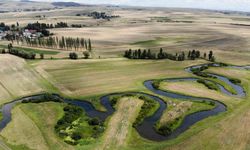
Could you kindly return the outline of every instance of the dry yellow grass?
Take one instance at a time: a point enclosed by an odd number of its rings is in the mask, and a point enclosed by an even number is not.
[[[161,83],[161,88],[167,90],[182,93],[189,95],[200,97],[207,97],[212,98],[218,100],[227,100],[231,99],[231,98],[219,92],[214,90],[210,90],[202,84],[196,83],[198,82],[192,82],[186,81],[184,82],[165,82]]]
[[[0,71],[0,91],[1,89],[0,95],[1,99],[0,103],[2,103],[6,102],[12,98],[14,97],[27,95],[35,93],[42,91],[42,89],[39,84],[39,76],[27,66],[26,62],[22,59],[11,55],[6,54],[4,55],[0,55],[0,62],[1,66]]]
[[[132,124],[135,120],[140,107],[142,106],[143,102],[143,101],[133,98],[129,97],[131,98],[124,98],[120,99],[118,103],[117,110],[113,116],[110,119],[107,127],[108,127],[103,138],[103,143],[100,147],[96,148],[102,150],[104,149],[108,150],[113,149],[118,149],[125,146],[129,135],[129,133],[132,127]]]
[[[175,119],[180,117],[187,111],[192,107],[192,102],[186,101],[184,101],[176,104],[172,104],[173,108],[171,110],[167,111],[165,111],[160,120],[159,123],[161,125],[167,124],[169,122],[173,121]],[[172,106],[169,103],[168,102],[168,107]]]

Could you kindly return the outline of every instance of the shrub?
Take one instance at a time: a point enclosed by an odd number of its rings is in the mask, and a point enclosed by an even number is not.
[[[121,97],[119,96],[113,96],[115,97],[111,97],[110,102],[111,105],[114,109],[114,107],[117,103],[119,98]]]
[[[155,89],[159,89],[160,86],[160,82],[162,81],[158,80],[154,80],[152,85]]]
[[[72,59],[78,59],[78,55],[74,52],[70,52],[72,53],[69,53],[69,58]]]
[[[198,79],[197,82],[202,84],[206,86],[208,88],[212,90],[218,90],[218,87],[215,83],[201,79]]]
[[[157,130],[159,134],[166,136],[172,133],[171,126],[170,128],[168,124],[166,125],[165,125],[161,127]]]
[[[87,59],[91,56],[90,55],[88,51],[84,51],[83,54],[85,59]]]
[[[142,123],[143,119],[149,116],[149,114],[153,111],[151,110],[157,106],[157,102],[148,97],[142,95],[141,94],[138,98],[144,101],[143,106],[142,104],[141,111],[140,110],[139,114],[136,119],[136,120],[133,124],[134,127]]]
[[[101,121],[100,122],[99,118],[93,118],[88,121],[89,125],[96,126],[96,125],[100,125]]]
[[[235,84],[240,84],[241,82],[241,80],[240,79],[230,78],[229,81]]]
[[[21,50],[13,49],[9,49],[9,53],[13,55],[15,55],[21,57],[25,59],[35,59],[36,55],[36,54],[32,52],[30,53],[31,52],[26,52]]]
[[[82,137],[81,133],[79,132],[73,132],[71,136],[72,139],[76,141],[80,140]]]
[[[42,52],[40,55],[40,59],[44,59],[44,54]]]
[[[5,49],[2,49],[1,53],[4,54],[6,53]]]

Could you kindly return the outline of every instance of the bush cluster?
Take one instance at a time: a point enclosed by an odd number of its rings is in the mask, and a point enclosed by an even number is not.
[[[26,52],[21,50],[13,49],[9,49],[9,53],[13,55],[15,55],[21,57],[25,59],[35,59],[36,55],[35,53],[31,52]]]
[[[142,123],[143,120],[147,117],[148,117],[149,113],[153,110],[152,109],[156,107],[157,103],[157,102],[152,99],[151,99],[148,97],[142,95],[138,97],[140,98],[139,99],[143,100],[144,102],[141,108],[141,112],[140,110],[138,117],[137,115],[136,121],[133,124],[134,128],[135,127]]]
[[[229,81],[235,84],[240,84],[241,82],[241,80],[240,79],[230,78]]]
[[[44,94],[44,95],[40,97],[37,99],[33,99],[23,100],[22,103],[36,103],[51,102],[62,102],[62,100],[60,98],[56,97],[51,94]]]

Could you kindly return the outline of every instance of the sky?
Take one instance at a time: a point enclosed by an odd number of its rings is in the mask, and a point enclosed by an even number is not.
[[[210,9],[223,10],[231,10],[246,11],[250,12],[250,0],[72,0],[70,1],[85,3],[90,4],[108,4],[123,5],[142,6],[171,7],[175,7],[194,8]],[[69,1],[71,0],[44,0],[47,1],[51,1],[49,2],[56,1]]]

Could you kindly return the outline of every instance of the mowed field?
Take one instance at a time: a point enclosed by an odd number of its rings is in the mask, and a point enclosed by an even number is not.
[[[1,53],[0,58],[0,65],[1,63],[0,72],[0,104],[2,104],[8,101],[12,100],[17,97],[28,95],[40,92],[44,89],[41,85],[40,87],[40,82],[41,78],[39,76],[34,70],[29,67],[25,60],[22,59],[11,55],[6,54],[2,55]]]
[[[184,71],[184,68],[196,64],[200,64],[205,62],[204,60],[194,61],[177,62],[166,60],[159,61],[151,60],[132,60],[114,58],[114,59],[85,60],[74,61],[68,60],[43,61],[39,62],[35,62],[33,65],[42,76],[53,82],[55,86],[59,88],[62,93],[73,96],[89,96],[112,93],[114,92],[139,91],[145,90],[143,83],[146,80],[158,78],[173,77],[181,76],[184,77],[190,75]]]

